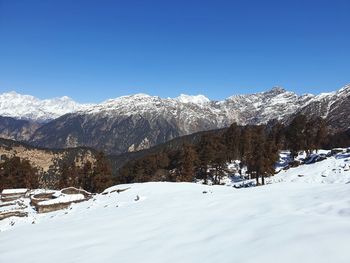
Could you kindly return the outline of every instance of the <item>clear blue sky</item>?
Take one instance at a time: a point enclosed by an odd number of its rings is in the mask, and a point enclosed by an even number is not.
[[[194,94],[201,93],[213,99],[221,99],[234,94],[262,91],[278,85],[299,93],[316,93],[334,90],[350,82],[350,1],[325,0],[233,1],[178,0],[174,1],[130,0],[118,1],[38,0],[0,0],[0,92],[13,90],[43,98],[67,95],[81,102],[98,102],[111,97],[141,92],[164,97],[174,97],[181,93]]]

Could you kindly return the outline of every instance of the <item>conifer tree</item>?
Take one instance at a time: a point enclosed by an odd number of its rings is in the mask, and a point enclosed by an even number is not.
[[[252,136],[252,127],[248,126],[247,126],[243,128],[240,141],[239,151],[241,163],[242,167],[248,165],[249,159],[250,161],[253,156],[253,151],[252,147],[253,145]],[[249,177],[251,173],[248,171]]]
[[[226,148],[227,146],[227,160],[230,161],[240,158],[239,154],[240,150],[241,132],[241,130],[239,126],[235,123],[233,123],[228,129],[225,133],[224,137]]]
[[[227,149],[225,145],[219,136],[213,136],[213,145],[212,145],[214,153],[214,157],[211,161],[211,165],[214,170],[214,174],[213,179],[214,184],[220,184],[220,181],[224,174],[225,167],[227,160]]]
[[[111,166],[109,162],[106,158],[103,152],[99,152],[96,156],[96,160],[95,164],[93,168],[92,179],[92,191],[95,192],[101,192],[105,189],[112,185],[113,182],[112,177],[112,173]]]
[[[322,146],[322,145],[326,140],[328,132],[326,122],[323,118],[317,118],[316,123],[316,134],[314,144],[316,148],[316,150],[320,149]]]
[[[80,177],[79,175],[80,180],[79,187],[80,187],[88,191],[91,191],[92,187],[92,163],[89,161],[85,162],[80,170]]]
[[[295,117],[287,128],[286,134],[286,138],[288,142],[288,148],[290,149],[291,153],[291,157],[294,159],[297,155],[299,150],[306,150],[306,127],[307,121],[305,116],[301,114],[300,114]]]
[[[0,190],[7,188],[29,188],[31,189],[39,187],[38,172],[36,168],[32,167],[28,160],[22,160],[17,156],[6,159],[0,165]]]
[[[200,171],[200,178],[204,179],[204,180],[205,185],[208,181],[209,174],[208,169],[209,171],[209,166],[214,158],[215,157],[215,153],[213,145],[213,139],[212,135],[208,134],[206,134],[202,136],[200,141],[198,145],[197,144],[199,161]]]
[[[198,162],[198,158],[197,153],[195,150],[194,146],[189,144],[183,144],[179,162],[180,162],[180,175],[178,179],[178,181],[192,182],[194,180],[195,176],[195,168]]]

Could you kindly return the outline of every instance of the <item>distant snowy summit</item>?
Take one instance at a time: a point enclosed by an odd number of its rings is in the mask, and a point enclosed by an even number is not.
[[[308,94],[299,96],[293,92],[288,91],[280,87],[275,87],[265,92],[242,95],[234,95],[222,101],[213,101],[203,95],[196,95],[194,96],[183,94],[175,98],[162,98],[158,96],[152,96],[145,94],[137,94],[119,97],[114,99],[110,99],[98,104],[81,104],[66,96],[59,98],[47,99],[41,100],[35,97],[28,95],[23,95],[13,92],[0,94],[0,116],[11,117],[18,119],[24,119],[42,122],[46,122],[57,118],[68,113],[87,114],[124,115],[163,115],[166,113],[176,117],[187,115],[191,119],[203,116],[217,117],[219,122],[223,122],[221,126],[225,126],[231,122],[235,121],[240,124],[263,123],[271,119],[281,119],[303,108],[305,113],[317,111],[317,116],[327,117],[334,107],[334,102],[338,102],[346,98],[350,95],[350,85],[346,85],[338,91],[316,95]]]
[[[191,103],[195,104],[202,105],[209,103],[211,101],[208,98],[203,95],[189,96],[191,95],[182,94],[176,98],[175,99],[180,102],[185,103]]]
[[[59,117],[65,114],[81,110],[85,108],[91,106],[86,104],[80,104],[76,102],[70,98],[66,96],[58,98],[48,99],[41,100],[33,96],[29,95],[23,95],[13,91],[6,93],[0,94],[0,114],[1,116],[17,118],[18,119],[24,119],[37,121],[41,122],[45,122]]]
[[[222,101],[213,101],[202,95],[191,96],[182,94],[175,98],[164,98],[142,94],[135,94],[107,100],[98,104],[80,104],[67,97],[58,98],[49,100],[40,100],[31,96],[14,93],[7,93],[0,95],[0,136],[6,138],[26,141],[36,146],[52,148],[61,148],[85,146],[103,150],[108,153],[115,154],[145,149],[181,136],[197,132],[229,127],[233,122],[242,125],[253,125],[264,124],[276,119],[285,123],[289,121],[297,114],[303,114],[310,118],[323,117],[328,126],[335,131],[343,131],[350,128],[350,84],[337,91],[315,95],[309,94],[299,95],[279,87],[263,92],[258,93],[232,96]],[[30,124],[16,119],[34,120]],[[1,118],[1,116],[8,116],[14,118]]]
[[[139,94],[123,96],[113,99],[109,99],[99,104],[82,104],[75,101],[71,98],[66,96],[49,99],[40,99],[30,95],[23,95],[13,91],[0,94],[0,116],[20,119],[31,120],[41,122],[46,122],[57,118],[68,113],[81,112],[90,112],[114,110],[119,108],[119,106],[124,105],[137,104],[140,108],[149,106],[153,103],[157,103],[157,101],[162,101],[161,97],[146,95],[148,94]],[[189,103],[201,105],[211,101],[209,99],[202,95],[193,96],[182,94],[180,96],[174,99],[167,99],[165,100],[183,103]]]

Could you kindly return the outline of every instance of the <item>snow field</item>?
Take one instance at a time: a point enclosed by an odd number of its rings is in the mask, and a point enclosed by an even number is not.
[[[348,247],[350,240],[350,186],[345,184],[322,184],[284,183],[237,190],[227,186],[208,186],[186,183],[147,183],[128,185],[130,189],[119,194],[100,195],[86,202],[72,205],[72,209],[67,212],[61,211],[40,215],[40,224],[25,224],[0,234],[0,262],[46,262],[49,256],[51,262],[101,262],[105,261],[132,262],[252,262],[349,262]],[[125,188],[124,184],[113,188]]]
[[[346,263],[350,262],[348,250],[350,242],[350,186],[349,157],[345,154],[339,154],[322,161],[281,171],[276,175],[266,180],[268,184],[264,186],[236,189],[231,186],[211,186],[189,183],[152,183],[121,185],[108,188],[105,195],[100,194],[85,202],[73,204],[68,209],[39,215],[30,210],[28,218],[10,218],[0,221],[0,262],[71,262],[126,262],[179,263],[214,262],[227,263],[238,262],[242,263],[269,262]],[[117,194],[118,189],[128,189]]]

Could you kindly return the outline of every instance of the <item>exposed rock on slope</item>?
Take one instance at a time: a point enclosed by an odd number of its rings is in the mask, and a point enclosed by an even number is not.
[[[308,116],[319,116],[325,118],[328,124],[335,129],[345,130],[350,128],[350,85],[348,85],[335,92],[329,93],[324,93],[314,97],[310,101],[306,106],[302,108],[299,112],[304,114]]]
[[[24,120],[20,120],[9,117],[4,117],[0,116],[0,137],[2,138],[15,140],[20,141],[24,141],[29,140],[38,127],[40,127],[40,124],[32,121]]]
[[[287,91],[281,88],[275,88],[266,92],[247,95],[232,96],[223,101],[210,101],[203,96],[191,96],[183,95],[174,99],[163,99],[159,97],[140,94],[113,99],[71,114],[66,115],[44,125],[35,132],[31,140],[33,144],[39,146],[64,148],[82,145],[102,149],[109,153],[119,154],[124,152],[141,150],[179,136],[190,134],[195,132],[227,127],[234,122],[242,125],[249,124],[262,124],[274,119],[285,121],[300,111],[310,117],[324,117],[329,125],[335,129],[348,129],[350,121],[350,86],[347,86],[336,92],[316,96],[308,94],[300,96],[292,92]]]
[[[274,119],[288,122],[296,113],[302,113],[310,117],[323,117],[334,130],[347,130],[350,126],[350,84],[336,92],[317,95],[306,94],[301,96],[278,87],[265,92],[245,95],[232,96],[222,101],[211,101],[202,95],[195,96],[183,95],[173,99],[139,94],[111,99],[97,105],[84,105],[78,104],[66,97],[50,100],[41,101],[31,96],[24,96],[14,93],[0,94],[0,115],[13,116],[17,118],[47,121],[39,127],[31,124],[31,122],[18,122],[8,119],[0,119],[0,135],[6,138],[26,141],[36,146],[55,148],[63,148],[81,146],[91,147],[115,154],[141,150],[172,139],[176,137],[202,131],[226,127],[235,122],[241,125],[250,124],[262,124]],[[47,120],[60,116],[51,121]]]

